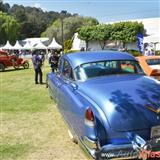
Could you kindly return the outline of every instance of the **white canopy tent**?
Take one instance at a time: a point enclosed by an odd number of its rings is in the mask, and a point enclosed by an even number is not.
[[[5,45],[5,46],[2,47],[2,49],[12,50],[13,48],[13,47],[9,42],[8,40]]]
[[[13,49],[18,50],[22,50],[23,48],[20,44],[18,40],[17,40],[13,48]]]
[[[30,45],[29,41],[26,41],[25,45],[23,46],[23,50],[32,50],[33,48],[31,44]]]
[[[32,48],[37,49],[47,49],[47,48],[40,40],[39,43],[38,43]]]
[[[53,38],[52,43],[51,41],[50,46],[49,44],[47,48],[50,49],[62,49],[62,46],[56,42],[55,38]]]
[[[27,38],[22,41],[25,43],[27,42],[31,45],[29,46],[34,46],[40,42],[40,41],[45,44],[49,39],[50,38],[44,37],[41,37],[37,38]]]

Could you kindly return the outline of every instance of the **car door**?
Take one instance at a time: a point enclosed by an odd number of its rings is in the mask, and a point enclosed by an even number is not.
[[[59,84],[58,90],[59,104],[58,104],[61,109],[61,111],[70,128],[75,131],[77,131],[80,126],[80,124],[82,120],[82,116],[81,112],[82,112],[83,105],[80,101],[78,97],[78,94],[76,89],[74,89],[73,84],[75,84],[76,86],[74,79],[73,71],[71,66],[67,60],[64,60],[61,76],[59,79],[60,86]]]

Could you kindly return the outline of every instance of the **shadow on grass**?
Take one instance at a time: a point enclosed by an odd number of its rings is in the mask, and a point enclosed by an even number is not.
[[[17,71],[28,70],[32,68],[27,69],[21,68],[17,69],[12,68],[8,69],[7,69],[0,73],[6,72],[10,72]]]

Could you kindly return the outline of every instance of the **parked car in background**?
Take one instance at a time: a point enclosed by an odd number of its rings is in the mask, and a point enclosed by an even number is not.
[[[102,52],[82,52],[67,54],[61,57],[59,62],[58,71],[55,73],[52,72],[48,74],[46,80],[51,98],[57,103],[60,111],[68,125],[70,137],[75,141],[78,141],[87,151],[92,157],[98,160],[119,158],[123,159],[142,158],[148,153],[156,155],[160,150],[160,82],[145,75],[138,62],[134,57],[126,53],[111,51],[106,51]]]
[[[10,55],[5,51],[0,51],[0,71],[4,71],[7,67],[15,67],[13,68],[17,69],[20,67],[24,67],[22,68],[27,69],[29,68],[29,64],[28,60],[24,60],[23,58],[17,58],[17,56],[15,55]]]
[[[159,80],[160,80],[160,56],[139,56],[141,57],[137,57],[137,59],[139,62],[144,71],[147,75],[155,78]]]

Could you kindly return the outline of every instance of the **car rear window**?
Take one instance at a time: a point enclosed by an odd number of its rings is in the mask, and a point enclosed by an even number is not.
[[[92,78],[97,77],[110,75],[117,74],[144,74],[143,70],[142,70],[137,61],[123,60],[104,60],[106,61],[94,62],[93,62],[82,64],[78,67],[75,70],[76,79],[81,80],[85,80],[89,78]]]

